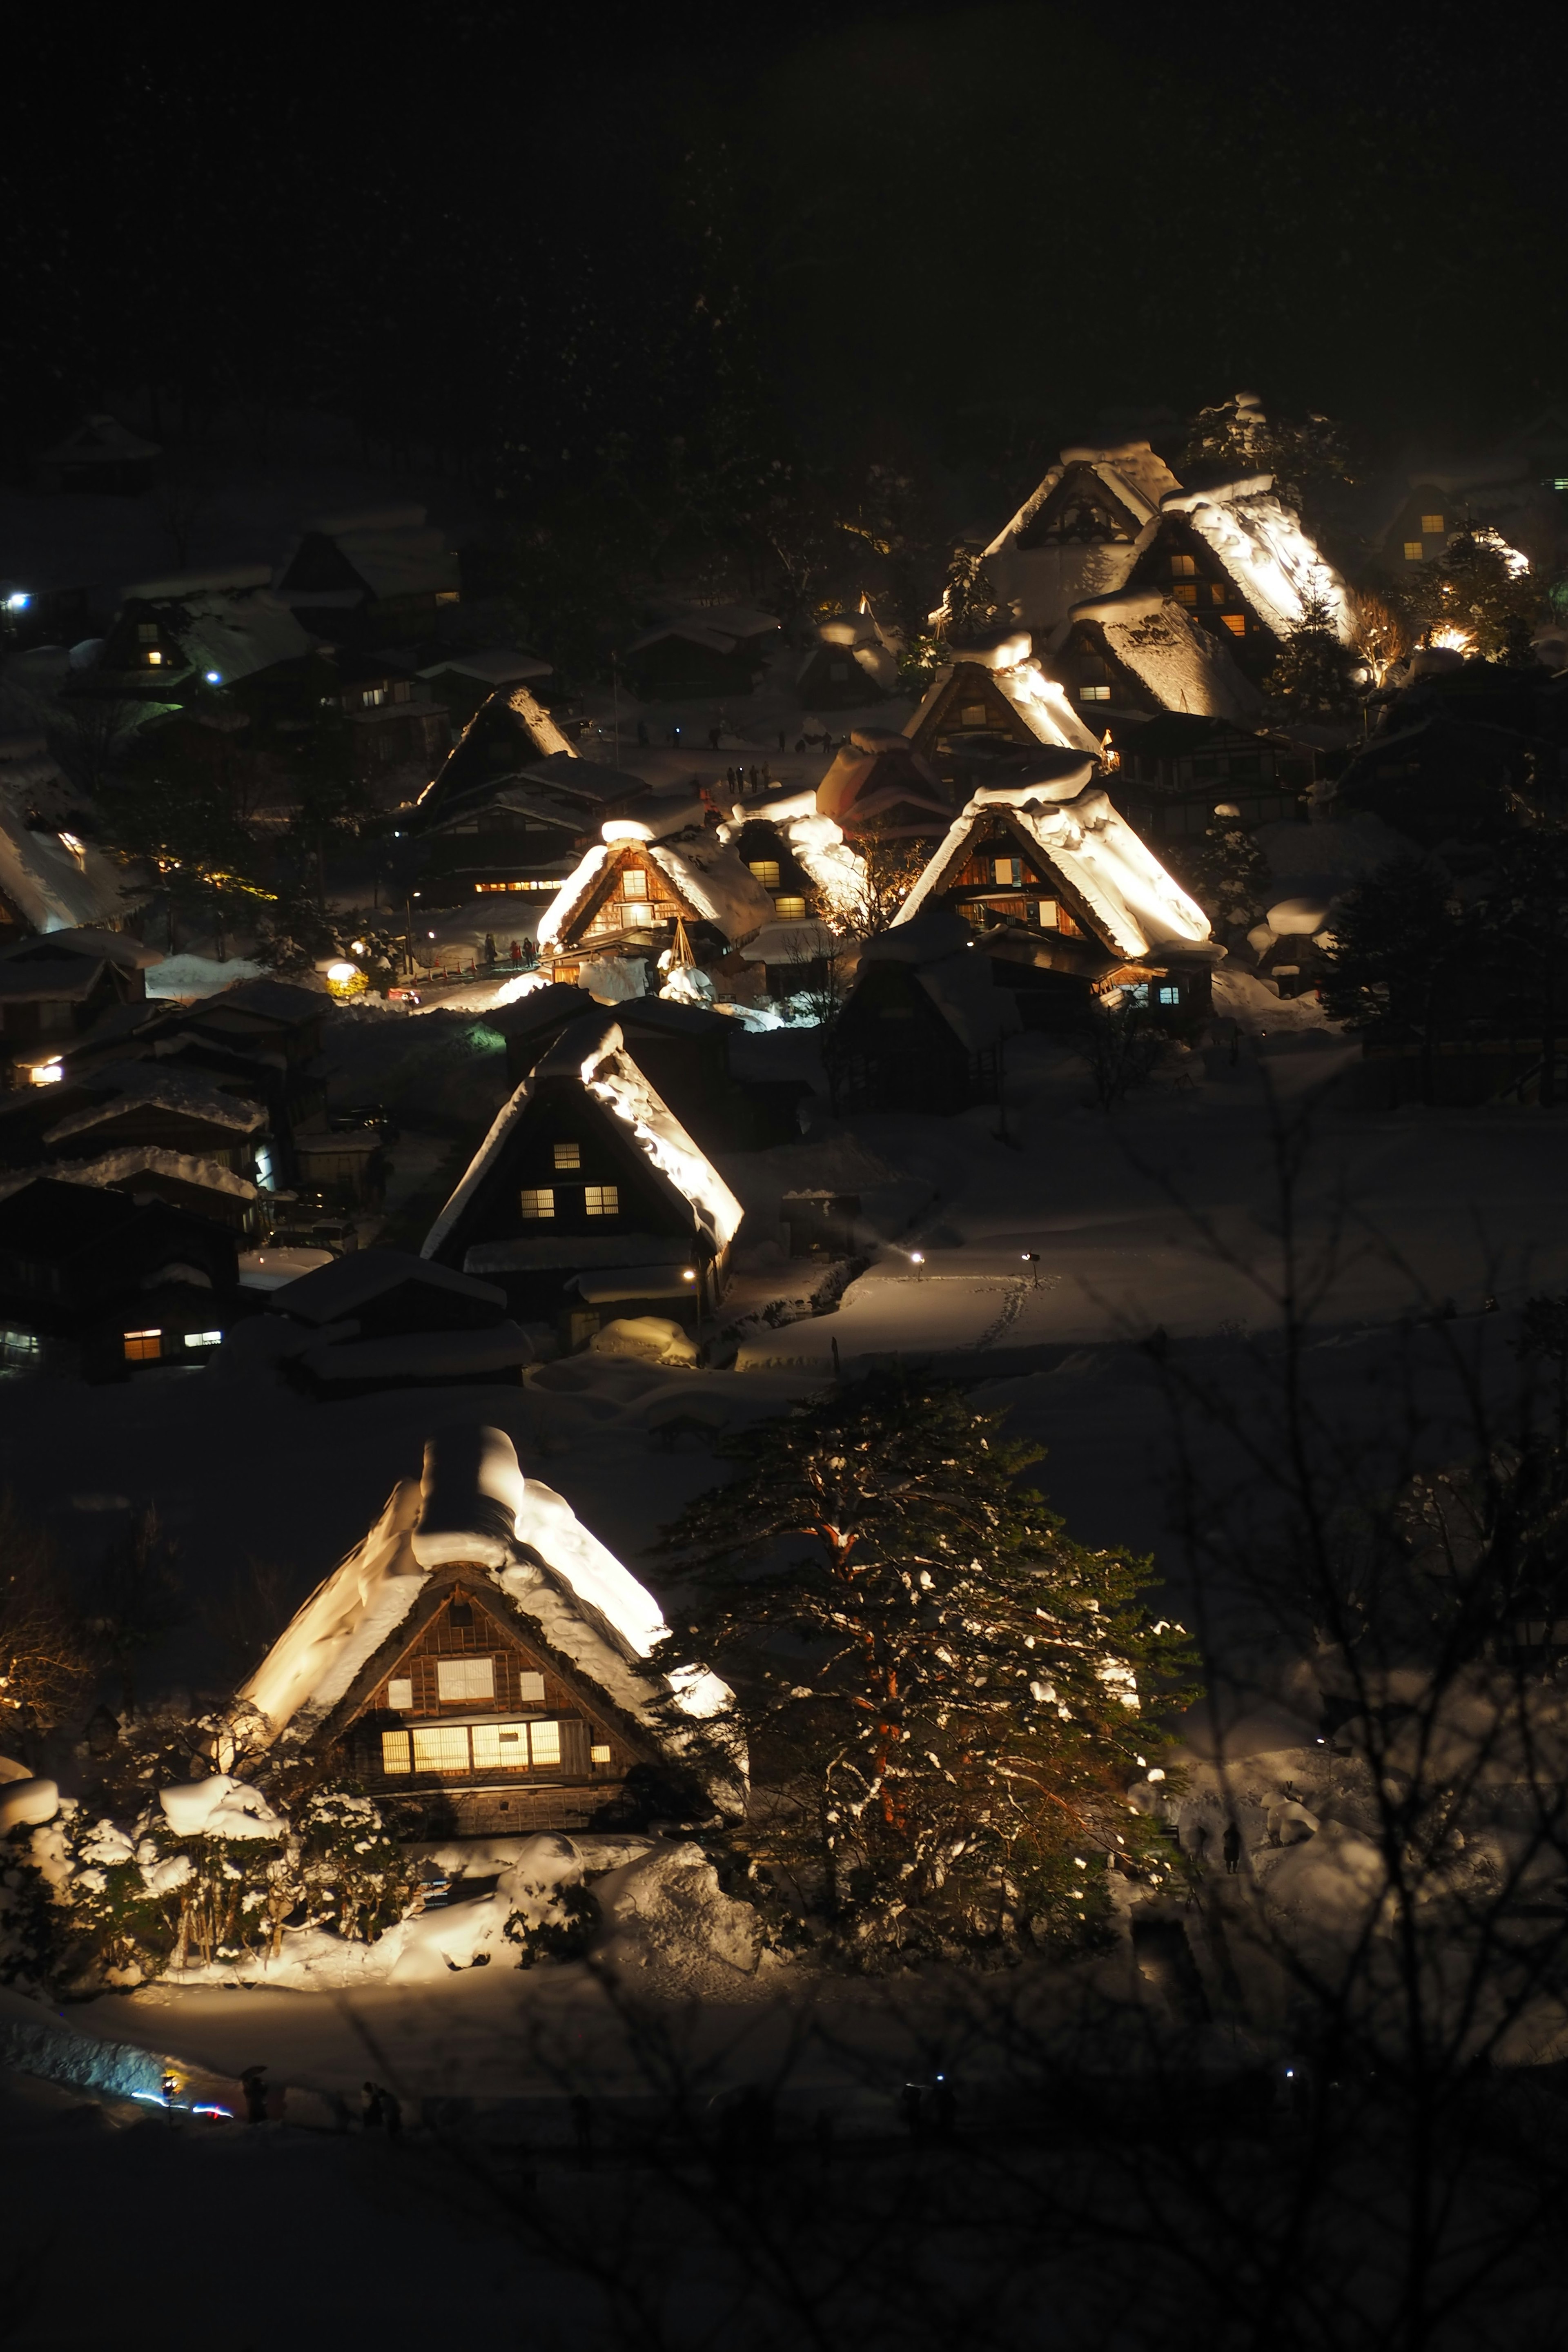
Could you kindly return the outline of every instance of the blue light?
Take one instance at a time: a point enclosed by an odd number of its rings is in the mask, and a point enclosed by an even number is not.
[[[6,609],[13,612],[18,612],[26,609],[32,600],[27,592],[15,592],[5,599]]]
[[[216,686],[222,683],[221,674],[215,668],[205,673],[205,680],[208,684]]]

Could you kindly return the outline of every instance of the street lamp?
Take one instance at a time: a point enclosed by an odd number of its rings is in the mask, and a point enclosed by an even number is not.
[[[1021,1253],[1022,1262],[1030,1266],[1032,1270],[1032,1287],[1038,1288],[1038,1276],[1039,1254],[1030,1251]]]

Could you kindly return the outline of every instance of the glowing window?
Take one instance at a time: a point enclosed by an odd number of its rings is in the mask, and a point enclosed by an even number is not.
[[[530,1727],[532,1764],[536,1767],[557,1765],[561,1762],[560,1725],[555,1722],[535,1722]]]
[[[1195,584],[1177,583],[1173,589],[1173,595],[1177,602],[1189,606],[1195,605],[1198,599],[1198,593]]]
[[[625,903],[624,910],[626,921],[633,927],[647,927],[656,924],[659,919],[657,908],[645,901],[632,900]]]
[[[550,1219],[555,1215],[554,1190],[548,1188],[522,1189],[520,1194],[520,1209],[523,1219]]]
[[[595,1765],[608,1765],[612,1759],[612,1750],[609,1743],[595,1743],[590,1746],[590,1762]]]
[[[1037,920],[1041,928],[1051,929],[1058,928],[1060,911],[1058,904],[1055,899],[1044,899],[1037,902]]]
[[[378,687],[363,689],[360,697],[362,708],[370,709],[381,706],[386,699],[386,691],[384,688]]]
[[[410,1737],[407,1730],[382,1731],[382,1769],[384,1773],[398,1774],[410,1772]]]
[[[1226,599],[1226,591],[1220,584],[1211,583],[1209,591],[1210,603],[1215,605],[1222,605]]]
[[[514,1722],[473,1726],[471,1731],[473,1762],[476,1769],[504,1768],[526,1769],[530,1760],[527,1724]]]
[[[1065,908],[1058,907],[1058,929],[1064,937],[1080,938],[1084,936],[1080,927],[1077,923]]]
[[[775,901],[775,910],[778,917],[786,919],[803,919],[807,912],[804,897],[780,896]]]
[[[489,1655],[439,1658],[437,1664],[437,1694],[440,1700],[470,1702],[494,1699],[494,1658]]]
[[[158,1360],[162,1353],[162,1329],[148,1329],[123,1333],[123,1353],[126,1360],[131,1361]]]
[[[1422,560],[1424,551],[1422,540],[1404,542],[1404,555],[1405,560],[1411,562],[1418,562]]]
[[[220,1346],[224,1337],[220,1329],[196,1332],[186,1332],[184,1337],[186,1349],[202,1349]]]
[[[1246,631],[1246,620],[1244,615],[1239,614],[1226,614],[1221,615],[1223,624],[1229,633],[1237,637],[1244,635]]]
[[[1084,685],[1079,688],[1079,699],[1085,702],[1108,702],[1110,698],[1110,688],[1105,685]]]
[[[162,666],[163,657],[160,650],[150,650],[147,656],[147,661],[150,666]]]
[[[581,1168],[581,1152],[579,1143],[566,1141],[558,1141],[552,1147],[552,1165],[557,1171],[575,1171]]]
[[[387,1703],[390,1707],[402,1711],[411,1710],[414,1704],[414,1688],[412,1677],[392,1677],[387,1685]]]
[[[1162,984],[1157,991],[1157,1001],[1162,1004],[1170,1005],[1180,1004],[1180,987],[1173,984]]]
[[[778,889],[781,877],[779,861],[774,860],[749,861],[749,870],[765,889],[772,891]]]
[[[584,1187],[584,1209],[587,1215],[615,1216],[619,1214],[618,1187],[615,1185],[590,1185]]]
[[[1445,529],[1445,518],[1440,514],[1435,515],[1423,515],[1421,519],[1421,528],[1424,534],[1441,534]]]
[[[1003,857],[992,859],[993,881],[997,884],[1015,886],[1021,885],[1023,878],[1022,860],[1016,857]]]
[[[1171,574],[1173,579],[1191,579],[1195,576],[1196,569],[1195,561],[1191,555],[1174,554],[1171,559]]]
[[[639,867],[626,867],[621,873],[621,891],[624,898],[642,900],[647,898],[647,876],[646,870]]]
[[[519,1672],[519,1703],[525,1706],[543,1706],[545,1699],[545,1686],[542,1673]]]
[[[446,1773],[466,1773],[469,1768],[468,1728],[461,1726],[416,1727],[412,1734],[414,1766],[415,1770]]]

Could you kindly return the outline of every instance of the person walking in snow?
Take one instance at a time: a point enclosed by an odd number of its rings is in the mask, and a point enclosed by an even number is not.
[[[1237,1874],[1241,1854],[1242,1841],[1239,1827],[1233,1819],[1228,1822],[1224,1834],[1223,1850],[1225,1864],[1227,1874]]]
[[[498,961],[496,944],[493,935],[487,931],[484,943],[485,959],[487,967],[493,968]]]
[[[252,2125],[263,2124],[267,2118],[267,2086],[263,2079],[268,2070],[265,2065],[254,2065],[244,2070],[239,2078],[247,2122]]]

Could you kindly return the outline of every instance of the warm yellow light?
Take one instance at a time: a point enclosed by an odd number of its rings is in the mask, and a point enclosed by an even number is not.
[[[31,1073],[32,1083],[37,1087],[59,1082],[64,1078],[63,1064],[58,1059],[33,1066]]]

